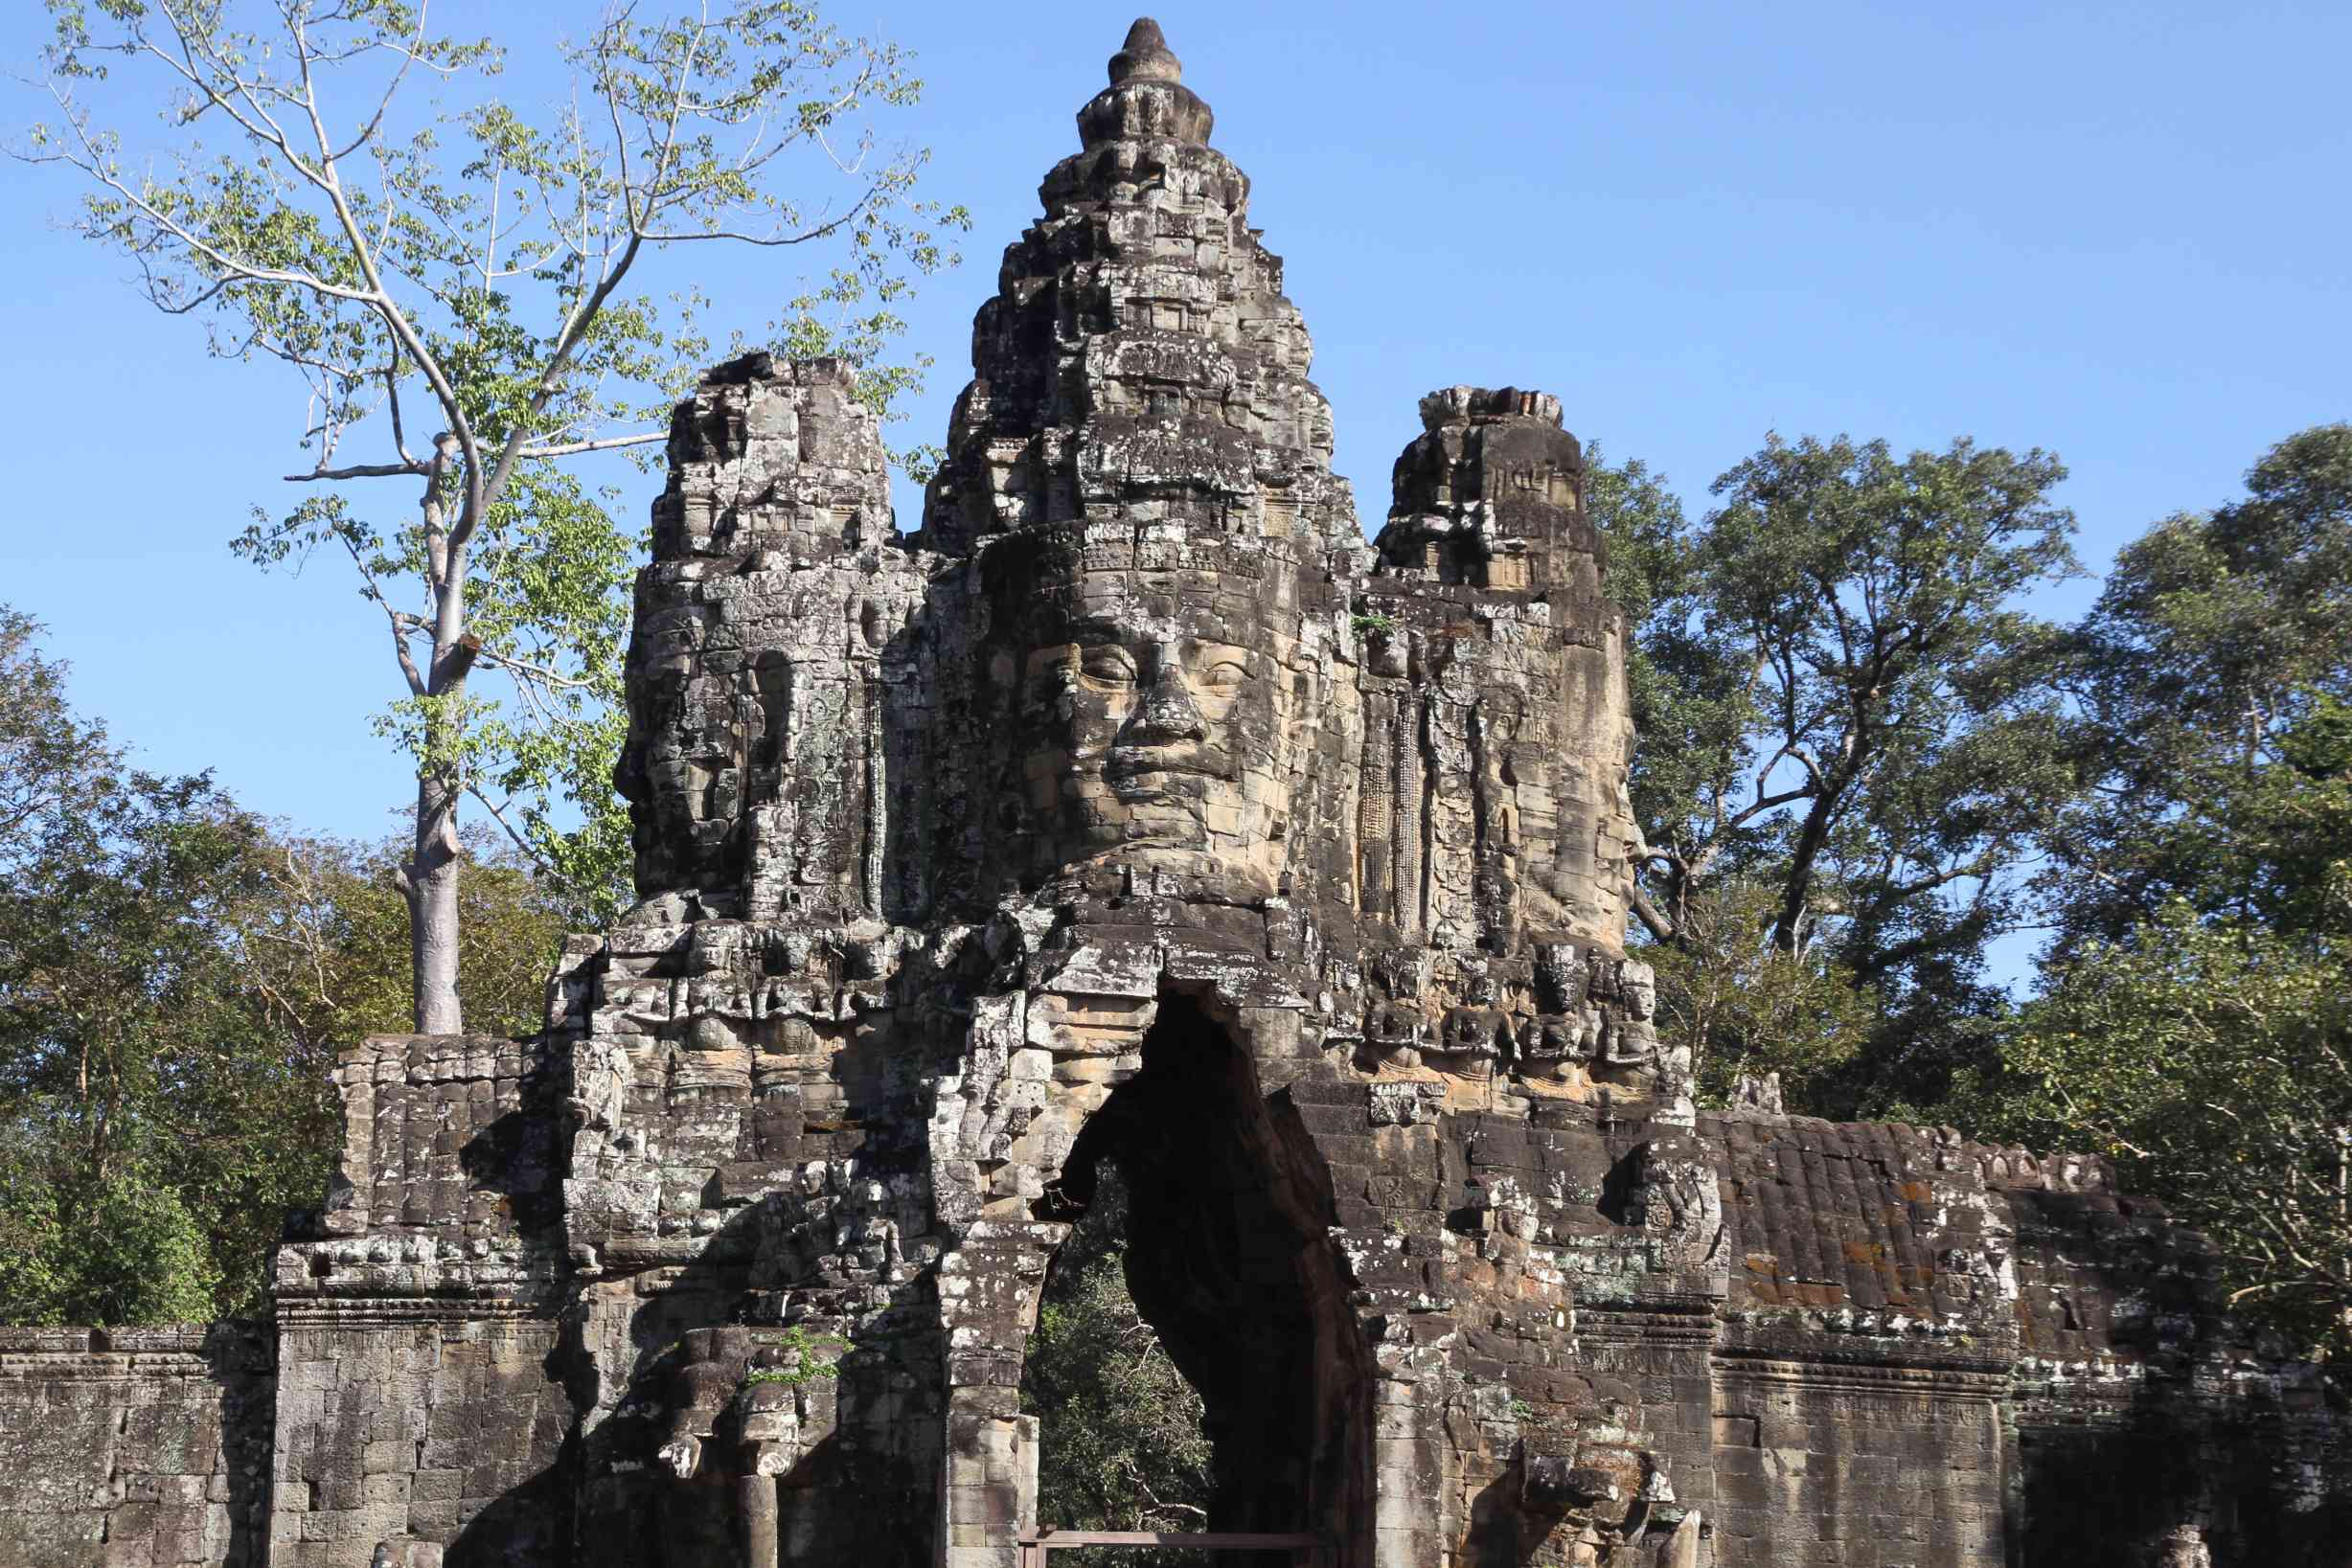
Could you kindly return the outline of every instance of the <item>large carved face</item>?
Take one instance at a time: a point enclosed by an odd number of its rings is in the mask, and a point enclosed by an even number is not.
[[[1186,563],[1155,571],[1122,551],[1107,562],[1091,550],[1061,579],[1036,582],[1029,602],[1010,607],[1021,631],[1008,674],[1017,683],[1016,760],[1024,822],[1044,837],[1032,863],[1067,867],[1104,864],[1172,873],[1257,896],[1273,891],[1282,863],[1291,784],[1287,738],[1292,722],[1294,630],[1279,624],[1287,606],[1268,602],[1258,578]]]

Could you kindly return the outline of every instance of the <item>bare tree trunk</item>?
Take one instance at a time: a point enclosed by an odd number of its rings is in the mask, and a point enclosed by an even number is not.
[[[450,534],[445,476],[460,453],[456,437],[439,434],[422,495],[428,574],[434,589],[433,653],[429,667],[421,672],[409,659],[403,635],[397,630],[395,639],[412,692],[434,704],[424,717],[423,752],[419,765],[414,853],[400,878],[411,917],[413,1026],[421,1034],[458,1034],[464,1029],[458,987],[460,945],[459,882],[462,867],[456,817],[463,787],[456,761],[465,684],[480,641],[465,631],[465,547]]]
[[[419,1034],[454,1034],[462,1032],[463,1022],[457,985],[459,970],[459,882],[461,866],[456,830],[457,789],[446,779],[429,772],[420,774],[414,853],[402,880],[409,910],[412,941],[414,1025]]]
[[[1809,902],[1815,863],[1826,845],[1831,824],[1848,774],[1841,771],[1828,787],[1815,798],[1797,838],[1772,923],[1771,944],[1781,954],[1794,954],[1799,950],[1802,918]]]

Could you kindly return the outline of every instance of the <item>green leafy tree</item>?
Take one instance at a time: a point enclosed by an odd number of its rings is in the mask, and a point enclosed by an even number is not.
[[[2046,683],[2059,629],[2015,607],[2019,596],[2074,573],[2071,514],[2046,499],[2065,472],[2052,457],[1955,444],[1897,460],[1884,443],[1775,441],[1716,481],[1723,504],[1710,517],[1694,567],[1706,591],[1700,630],[1719,647],[1747,654],[1755,729],[1739,758],[1724,758],[1701,791],[1701,820],[1669,827],[1656,861],[1675,889],[1696,856],[1724,838],[1734,860],[1774,859],[1780,895],[1768,927],[1774,947],[1793,953],[1822,917],[1840,920],[1858,973],[1883,975],[1929,948],[1975,939],[2001,926],[2012,883],[2003,875],[2069,780],[2044,761],[2057,716]]]
[[[262,512],[236,546],[263,566],[296,561],[320,549],[348,555],[363,597],[384,617],[400,691],[384,721],[416,762],[415,833],[400,873],[409,910],[414,1025],[431,1033],[461,1029],[460,804],[469,795],[589,914],[623,898],[627,836],[607,785],[628,545],[581,462],[662,440],[661,417],[709,353],[691,291],[665,300],[641,291],[648,259],[709,243],[819,248],[831,264],[777,332],[796,351],[831,344],[874,362],[868,395],[885,399],[911,372],[879,362],[909,279],[950,261],[936,234],[964,220],[913,195],[925,153],[878,148],[869,116],[914,102],[921,84],[895,45],[845,35],[796,0],[736,0],[674,18],[622,6],[559,51],[573,91],[537,121],[493,91],[505,56],[494,42],[435,33],[422,5],[391,0],[196,5],[179,0],[50,0],[55,31],[44,72],[57,118],[32,129],[17,155],[77,172],[86,188],[80,231],[136,262],[148,299],[164,312],[205,318],[214,353],[279,362],[306,386],[305,470],[286,477],[316,491],[282,518]],[[149,83],[162,109],[160,142],[133,147],[91,106],[139,91]],[[365,489],[383,480],[417,504],[409,521],[391,521]]]
[[[408,971],[405,904],[394,880],[399,850],[280,838],[206,786],[175,788],[133,776],[109,800],[103,824],[28,857],[0,907],[0,1220],[14,1264],[0,1266],[0,1317],[10,1321],[148,1322],[257,1309],[285,1214],[319,1200],[338,1144],[339,1113],[331,1079],[337,1055],[368,1034],[406,1030]],[[478,1027],[515,1034],[539,1027],[547,974],[563,928],[564,908],[512,856],[476,862],[465,882],[466,1003]]]
[[[121,1162],[96,1181],[85,1180],[52,1148],[10,1147],[0,1162],[0,1317],[12,1324],[126,1326],[205,1321],[217,1311],[220,1275],[202,1229],[173,1186],[158,1180],[143,1161]]]
[[[112,763],[115,760],[102,725],[81,720],[71,712],[64,694],[65,668],[42,655],[35,641],[43,628],[32,617],[0,603],[0,871],[26,846],[37,841],[53,819],[77,808],[94,788],[103,787],[104,769],[93,770],[91,762]]]
[[[64,667],[39,653],[29,620],[0,607],[0,800],[26,803],[0,835],[0,1321],[140,1323],[256,1309],[285,1211],[318,1200],[338,1141],[331,1074],[338,1052],[371,1033],[401,1031],[408,1020],[408,943],[396,845],[372,850],[279,834],[202,779],[161,780],[130,769],[101,725],[77,717],[63,698]],[[466,1005],[479,1024],[519,1033],[537,1028],[564,910],[516,859],[489,857],[465,879]],[[70,748],[23,742],[68,737]]]
[[[1103,1168],[1094,1198],[1055,1261],[1029,1347],[1021,1392],[1022,1409],[1040,1418],[1039,1520],[1071,1530],[1197,1531],[1204,1528],[1213,1482],[1203,1400],[1170,1360],[1129,1291],[1125,1274],[1126,1193],[1113,1170]],[[1145,1551],[1134,1561],[1176,1564],[1191,1559],[1179,1552]]]
[[[2352,705],[2352,424],[2307,429],[2273,447],[2247,475],[2248,496],[2206,513],[2174,515],[2120,553],[2100,599],[2077,634],[2074,673],[2082,711],[2074,731],[2076,752],[2096,788],[2054,833],[2052,883],[2064,943],[2123,941],[2176,898],[2199,911],[2304,930],[2325,923],[2335,867],[2352,851],[2352,823],[2330,781],[2341,771]]]
[[[2352,943],[2339,932],[2283,933],[2232,916],[2212,920],[2177,901],[2133,930],[2127,943],[2085,942],[2028,1010],[2006,1061],[2020,1082],[2002,1107],[2001,1131],[2049,1147],[2084,1148],[2113,1158],[2130,1189],[2160,1195],[2216,1243],[2231,1302],[2315,1346],[2352,1352]],[[2352,901],[2351,879],[2334,897]]]
[[[147,995],[113,996],[77,973],[86,914],[137,906],[126,874],[136,869],[149,883],[183,878],[205,854],[193,840],[172,855],[166,829],[174,808],[209,800],[202,781],[167,782],[131,774],[102,725],[76,716],[65,698],[66,667],[40,652],[37,622],[0,604],[0,1320],[28,1323],[151,1321],[178,1315],[203,1316],[217,1276],[175,1193],[156,1182],[127,1111],[121,1052],[150,1005]],[[138,977],[166,997],[184,999],[188,951],[170,923],[139,920],[126,942],[99,942],[100,958],[148,947]],[[108,839],[126,832],[147,842],[108,864]]]
[[[1589,501],[1610,543],[1609,592],[1631,617],[1637,748],[1633,797],[1647,844],[1633,908],[1659,962],[1662,1008],[1690,1021],[1705,1082],[1724,1082],[1736,1071],[1781,1070],[1797,1102],[1822,1111],[1883,1108],[1903,1096],[1933,1099],[1952,1067],[1983,1053],[2001,998],[1981,974],[1985,943],[2026,922],[2036,839],[2075,788],[2059,739],[2066,709],[2054,679],[2062,631],[2017,607],[2023,594],[2073,572],[2070,514],[2048,499],[2065,471],[2047,454],[1953,445],[1899,458],[1883,443],[1776,439],[1715,482],[1721,504],[1698,526],[1640,464],[1594,468]],[[1862,1002],[1829,1002],[1840,983]]]
[[[1649,943],[1642,951],[1656,970],[1659,1028],[1672,1038],[1704,1043],[1694,1048],[1701,1095],[1711,1103],[1725,1103],[1739,1078],[1775,1074],[1800,1105],[1809,1104],[1823,1084],[1864,1053],[1881,1022],[1883,1000],[1872,988],[1861,987],[1822,943],[1796,954],[1781,953],[1764,936],[1778,889],[1768,881],[1735,877],[1710,882],[1683,902],[1685,929],[1677,942]]]
[[[331,1053],[374,1034],[403,1033],[408,1027],[405,904],[398,885],[400,844],[356,845],[337,840],[279,836],[269,843],[266,885],[223,932],[250,998],[271,1024],[307,1052]],[[499,840],[478,829],[468,834],[468,872],[461,891],[461,992],[466,1013],[478,1033],[517,1036],[534,1034],[543,1025],[547,983],[570,917],[568,901]]]
[[[181,1021],[200,1068],[176,1065],[166,1090],[144,1112],[172,1141],[173,1152],[160,1168],[197,1217],[220,1278],[219,1310],[248,1310],[259,1302],[269,1258],[288,1211],[313,1206],[324,1192],[339,1142],[340,1114],[330,1077],[340,1053],[370,1035],[408,1029],[408,920],[397,877],[404,846],[396,841],[365,846],[272,834],[254,848],[260,879],[209,931],[222,958],[208,999],[210,1017]],[[468,871],[461,887],[461,999],[477,1033],[527,1036],[543,1025],[547,980],[570,916],[569,901],[487,832],[468,834]]]
[[[2095,789],[2054,831],[2047,887],[2060,930],[2041,990],[1966,1114],[2006,1134],[2046,1146],[2086,1147],[2117,1159],[2127,1179],[2204,1228],[2222,1251],[2233,1301],[2312,1344],[2352,1351],[2352,425],[2309,429],[2276,445],[2249,472],[2247,497],[2204,513],[2170,516],[2124,551],[2073,647],[2074,754]]]
[[[1701,530],[1692,523],[1668,481],[1636,458],[1612,466],[1596,442],[1587,450],[1587,508],[1605,541],[1604,591],[1626,617],[1629,687],[1637,737],[1631,784],[1636,820],[1662,837],[1711,810],[1721,778],[1747,752],[1756,722],[1750,677],[1752,661],[1738,644],[1711,634],[1706,615],[1708,582],[1701,569]],[[1649,870],[1668,899],[1706,882],[1723,850],[1711,841]],[[1636,908],[1643,926],[1666,941],[1680,933],[1675,913],[1654,901],[1646,885],[1635,886]],[[1658,873],[1677,865],[1681,873],[1669,891]]]
[[[223,912],[258,888],[260,873],[252,855],[261,829],[201,778],[167,780],[130,772],[76,811],[55,818],[38,843],[16,849],[0,935],[7,971],[0,981],[0,1031],[21,1047],[6,1069],[9,1087],[50,1103],[60,1134],[75,1144],[97,1179],[137,1153],[136,1106],[159,1088],[158,1033],[204,1012],[220,955],[211,928]]]
[[[1633,890],[1637,939],[1656,970],[1661,1029],[1694,1046],[1701,1096],[1721,1102],[1740,1077],[1776,1073],[1800,1105],[1814,1083],[1861,1052],[1876,1008],[1821,945],[1783,954],[1766,938],[1777,888],[1769,858],[1733,853],[1742,821],[1675,859],[1653,862]],[[1710,632],[1700,550],[1704,537],[1666,481],[1637,459],[1611,466],[1595,443],[1587,450],[1587,507],[1606,539],[1604,590],[1627,617],[1629,687],[1637,737],[1630,787],[1636,820],[1670,846],[1676,829],[1721,809],[1720,782],[1759,741],[1748,650]]]
[[[11,1229],[20,1232],[5,1311],[32,1320],[138,1321],[209,1303],[221,1278],[187,1181],[207,1165],[219,1176],[222,1143],[253,1139],[260,1129],[243,1120],[282,1108],[251,1091],[245,1019],[224,1020],[221,999],[233,977],[214,933],[224,913],[258,888],[257,828],[201,779],[165,780],[129,772],[102,788],[91,783],[80,809],[52,816],[34,839],[11,844],[8,888],[0,896],[0,1127],[5,1127]],[[155,1108],[170,1101],[218,1104],[226,1122],[159,1120]]]

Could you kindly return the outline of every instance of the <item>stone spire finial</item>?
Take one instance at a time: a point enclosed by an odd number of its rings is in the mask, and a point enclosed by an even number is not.
[[[1181,81],[1181,63],[1168,47],[1159,24],[1152,17],[1140,17],[1130,26],[1122,48],[1108,62],[1109,80],[1113,86],[1131,80]]]
[[[1148,17],[1138,18],[1128,32],[1123,48],[1108,60],[1108,84],[1079,112],[1082,144],[1090,150],[1112,141],[1170,141],[1206,147],[1215,118],[1208,105],[1181,82],[1181,61],[1170,51],[1157,22]]]

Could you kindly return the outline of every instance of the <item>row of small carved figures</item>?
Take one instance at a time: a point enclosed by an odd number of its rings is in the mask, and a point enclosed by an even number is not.
[[[1589,1003],[1573,1011],[1519,1016],[1498,1008],[1464,1006],[1448,1009],[1432,1026],[1427,1012],[1412,1004],[1391,1002],[1375,1006],[1364,1020],[1363,1051],[1397,1067],[1414,1067],[1426,1056],[1464,1062],[1524,1063],[1546,1072],[1564,1072],[1572,1066],[1646,1067],[1657,1061],[1658,1048],[1655,1026],[1649,1019],[1617,1013]]]

